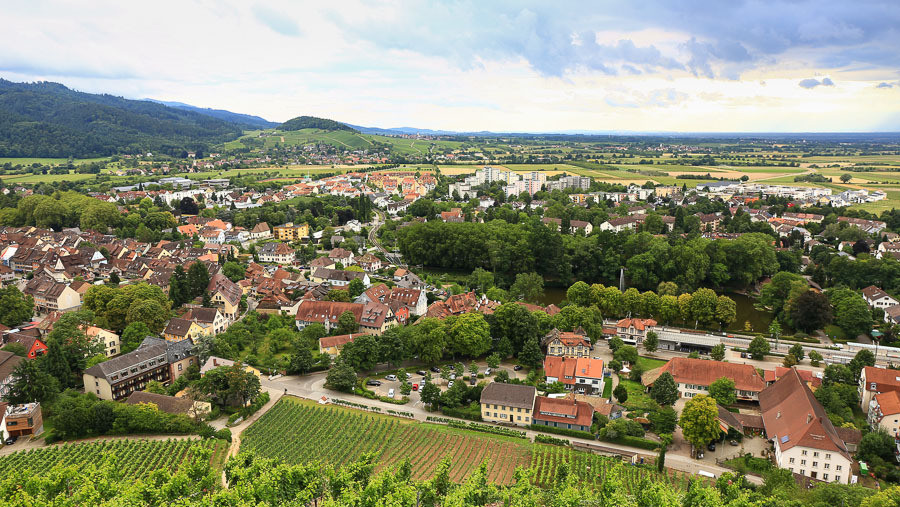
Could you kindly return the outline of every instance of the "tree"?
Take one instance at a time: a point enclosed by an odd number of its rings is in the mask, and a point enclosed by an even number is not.
[[[769,353],[770,349],[770,344],[765,338],[761,336],[756,336],[751,342],[748,347],[748,351],[751,355],[753,359],[757,360],[761,360]]]
[[[658,334],[653,331],[649,331],[646,336],[643,342],[643,346],[646,351],[651,354],[657,350],[659,342]]]
[[[625,345],[618,348],[614,354],[614,358],[619,360],[624,363],[628,363],[634,365],[637,361],[639,356],[636,347],[629,345]]]
[[[490,327],[481,313],[469,312],[454,318],[448,330],[449,345],[452,352],[471,357],[478,357],[489,351],[492,344],[491,340]]]
[[[252,372],[246,370],[240,361],[231,366],[221,366],[208,371],[195,384],[198,392],[209,397],[218,404],[223,406],[242,407],[256,399],[260,392],[261,388],[259,377]]]
[[[179,209],[183,215],[197,215],[199,212],[199,208],[197,204],[193,198],[185,196],[179,203]]]
[[[9,385],[9,390],[2,400],[11,404],[19,404],[35,402],[45,403],[54,399],[60,393],[60,384],[58,380],[43,369],[39,360],[22,360],[12,373],[12,380]]]
[[[736,320],[736,304],[733,299],[723,295],[722,296],[718,296],[716,304],[715,317],[722,327],[726,327]]]
[[[809,352],[809,358],[812,366],[818,367],[823,360],[823,356],[817,351],[814,350]]]
[[[340,357],[356,371],[368,371],[374,368],[380,356],[380,351],[376,336],[369,334],[361,334],[354,337],[352,342],[345,344],[341,352]]]
[[[127,326],[120,337],[120,345],[121,353],[126,353],[135,350],[146,337],[154,335],[149,328],[144,322],[139,321],[131,323]]]
[[[4,288],[0,289],[0,323],[8,327],[13,328],[26,321],[32,318],[34,305],[33,298],[25,295],[14,286],[11,285]]]
[[[790,311],[789,315],[794,328],[810,333],[818,329],[821,329],[832,321],[832,306],[827,296],[819,292],[808,290],[789,302]]]
[[[111,286],[116,287],[120,284],[121,280],[119,275],[116,271],[112,271],[106,283]]]
[[[435,408],[439,405],[441,392],[439,387],[436,384],[429,382],[421,389],[421,401],[430,407]]]
[[[355,279],[351,280],[348,286],[349,297],[351,301],[354,300],[362,294],[365,290],[365,286],[362,280],[358,278],[353,278]]]
[[[846,288],[838,288],[834,289],[830,289],[827,294],[833,306],[833,316],[834,320],[850,337],[854,338],[862,334],[870,332],[873,324],[871,311],[863,298],[859,297],[858,293]]]
[[[700,394],[687,401],[683,409],[679,423],[682,429],[684,437],[696,448],[700,448],[718,437],[720,432],[716,402],[713,398],[704,394]]]
[[[717,311],[718,297],[713,290],[705,288],[699,288],[691,295],[690,304],[690,314],[697,323],[709,324],[717,320]]]
[[[315,363],[311,349],[304,347],[299,347],[291,356],[288,369],[290,373],[304,374],[310,372]]]
[[[582,281],[579,281],[568,288],[566,297],[569,302],[576,305],[584,307],[593,306],[597,303],[597,295],[590,285]]]
[[[498,368],[501,362],[501,358],[499,354],[495,352],[487,356],[486,360],[488,367],[494,369]]]
[[[628,394],[627,390],[624,385],[619,384],[614,388],[613,392],[613,396],[621,403],[625,403],[628,398]]]
[[[726,352],[724,344],[720,343],[714,345],[711,350],[710,355],[713,360],[719,361],[723,361],[725,357]]]
[[[474,270],[467,280],[467,284],[469,288],[481,294],[485,294],[490,289],[494,286],[495,281],[494,274],[479,267]],[[421,199],[415,202],[417,203],[423,199]]]
[[[848,367],[853,376],[854,384],[858,381],[863,367],[868,366],[875,366],[875,355],[871,350],[863,349],[858,352],[848,364]]]
[[[245,267],[241,264],[237,262],[232,261],[228,261],[223,265],[222,270],[223,275],[230,279],[231,281],[236,282],[244,278],[245,274]]]
[[[188,268],[187,275],[187,280],[190,300],[203,295],[206,291],[210,281],[209,273],[205,264],[201,262],[195,262]]]
[[[782,363],[784,367],[789,368],[797,365],[798,364],[798,360],[797,359],[793,354],[789,353],[784,358],[783,363]]]
[[[668,372],[663,372],[654,382],[650,389],[650,397],[659,404],[663,406],[670,406],[674,404],[680,396],[678,388],[673,376]]]
[[[532,303],[539,303],[543,296],[543,279],[538,273],[518,273],[514,282],[509,290],[510,297]]]
[[[354,313],[348,310],[339,316],[337,325],[334,332],[337,335],[342,335],[354,333],[358,331],[359,326],[356,320]]]
[[[792,345],[789,350],[789,354],[793,355],[798,362],[803,360],[805,356],[804,350],[802,344],[797,343]]]
[[[609,339],[608,343],[610,350],[614,353],[619,350],[623,345],[624,347],[624,342],[621,338],[617,336],[613,336],[613,337]]]
[[[841,182],[846,184],[847,183],[852,179],[852,175],[848,173],[845,173],[840,176],[840,178]]]
[[[612,369],[614,373],[619,374],[623,367],[623,365],[621,361],[614,359],[609,363],[610,369]]]
[[[9,342],[0,349],[4,351],[10,352],[20,357],[26,357],[27,351],[23,345],[17,342]]]
[[[736,399],[735,382],[732,378],[722,377],[713,382],[709,387],[709,395],[720,405],[727,407],[735,403]]]
[[[329,371],[326,377],[326,381],[325,386],[331,389],[343,392],[353,392],[357,383],[357,377],[353,368],[345,361],[340,358]]]
[[[542,364],[543,356],[540,346],[536,337],[525,342],[525,344],[518,356],[520,362],[526,366],[533,368],[537,368]]]
[[[857,453],[861,460],[870,461],[874,458],[880,458],[884,460],[889,460],[893,459],[895,446],[894,440],[887,432],[884,428],[879,428],[864,435],[858,445]]]
[[[151,393],[158,394],[167,395],[168,391],[162,383],[154,380],[147,383],[146,387],[145,387],[144,391]]]

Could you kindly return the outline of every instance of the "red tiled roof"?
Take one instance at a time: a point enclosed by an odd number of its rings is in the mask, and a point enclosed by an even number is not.
[[[652,327],[657,325],[656,321],[652,319],[648,319],[626,318],[618,321],[617,326],[619,328],[629,328],[633,326],[637,331],[643,331],[647,327]]]
[[[890,390],[900,390],[900,371],[889,369],[866,366],[863,370],[863,374],[865,378],[865,384],[864,388],[869,391],[884,392]],[[875,388],[871,388],[874,382]]]
[[[543,421],[548,421],[566,424],[573,424],[581,426],[591,426],[594,409],[590,404],[565,398],[540,397],[535,398],[534,418]],[[564,414],[561,416],[550,414]]]
[[[900,394],[895,391],[889,391],[889,392],[877,394],[874,397],[878,404],[883,415],[887,415],[900,414]]]
[[[730,363],[710,360],[677,357],[670,360],[661,370],[672,374],[676,382],[708,386],[721,377],[726,377],[734,380],[736,389],[744,391],[759,392],[765,388],[765,384],[752,365]]]

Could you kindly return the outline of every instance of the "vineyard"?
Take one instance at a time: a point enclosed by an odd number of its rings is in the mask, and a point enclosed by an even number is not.
[[[221,468],[229,446],[225,441],[216,439],[204,440],[189,439],[173,440],[158,440],[154,441],[125,439],[87,443],[74,443],[49,446],[26,451],[20,451],[0,458],[0,476],[27,471],[33,474],[40,474],[58,465],[70,466],[90,463],[97,464],[107,461],[115,462],[124,477],[139,478],[159,469],[177,470],[188,456],[192,446],[199,445],[213,450],[211,465],[216,468]]]
[[[285,397],[242,434],[241,451],[251,450],[265,457],[279,458],[290,463],[320,462],[340,466],[368,452],[379,453],[381,466],[389,466],[409,457],[415,479],[431,478],[438,462],[448,454],[452,459],[451,480],[461,481],[482,461],[489,460],[489,479],[500,484],[512,484],[516,467],[533,467],[540,484],[549,484],[555,475],[557,466],[563,462],[571,463],[571,471],[587,482],[599,483],[606,471],[618,464],[618,460],[564,447],[532,443],[514,437],[475,433],[469,430],[412,421],[340,407],[322,407],[311,402]],[[628,487],[635,485],[644,477],[659,480],[680,489],[687,483],[683,478],[661,474],[644,467],[625,467],[622,473]]]

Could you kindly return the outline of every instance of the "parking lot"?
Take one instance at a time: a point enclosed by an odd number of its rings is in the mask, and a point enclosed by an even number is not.
[[[445,381],[440,375],[440,367],[436,366],[428,367],[418,367],[414,370],[407,368],[407,377],[413,388],[409,396],[411,404],[417,404],[421,401],[419,391],[424,387],[425,377],[421,374],[426,372],[431,375],[431,382],[438,386],[442,392],[446,391],[452,382],[461,381],[472,387],[471,382],[463,379],[469,376],[468,365],[465,365],[465,373],[457,374],[453,369],[451,377],[456,377],[449,381]],[[381,385],[367,385],[368,389],[374,391],[377,395],[389,397],[391,390],[393,390],[393,398],[399,400],[403,396],[400,391],[401,381],[394,372],[387,372],[369,377],[369,381],[379,382]],[[488,383],[493,381],[494,377],[501,371],[505,370],[511,378],[524,379],[527,375],[527,369],[521,367],[517,371],[515,363],[502,363],[497,369],[493,369],[489,375],[485,375],[487,364],[476,362],[479,367],[479,375],[485,378],[478,378],[475,385],[482,382]]]

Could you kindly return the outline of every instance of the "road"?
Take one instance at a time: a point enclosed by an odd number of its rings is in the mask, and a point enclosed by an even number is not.
[[[270,390],[281,390],[282,394],[288,394],[316,401],[324,397],[341,399],[374,407],[378,407],[384,412],[390,410],[408,412],[412,414],[415,420],[424,422],[429,415],[434,415],[426,410],[420,401],[412,402],[405,405],[398,405],[364,398],[345,393],[335,392],[324,387],[326,373],[320,372],[302,376],[285,376],[271,381],[265,378],[262,379],[262,386]],[[732,470],[717,466],[713,460],[701,461],[695,460],[685,456],[669,453],[666,457],[666,467],[695,475],[700,469],[719,475]],[[605,442],[555,435],[554,436],[576,442],[587,443],[625,451],[636,452],[643,456],[655,457],[655,453],[646,450]],[[528,429],[523,429],[531,441],[536,435],[543,434]],[[758,477],[748,476],[748,480],[756,484],[762,484],[762,480]]]
[[[400,267],[406,267],[399,254],[390,252],[382,246],[378,239],[377,232],[383,225],[386,219],[385,215],[382,211],[375,209],[376,218],[373,222],[373,225],[369,232],[368,239],[370,243],[375,246],[377,250],[381,252],[386,258],[390,262]]]

